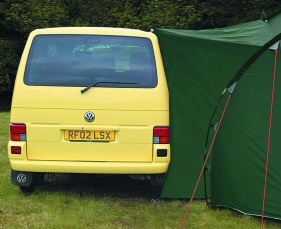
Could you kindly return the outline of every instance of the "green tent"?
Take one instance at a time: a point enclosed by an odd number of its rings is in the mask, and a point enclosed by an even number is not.
[[[280,142],[281,128],[281,61],[278,55],[280,52],[280,45],[281,35],[279,34],[263,47],[259,55],[252,59],[251,64],[248,69],[234,79],[237,83],[236,87],[231,96],[231,101],[227,107],[214,147],[211,165],[211,179],[212,205],[231,208],[247,214],[278,219],[281,219],[281,201],[279,194],[281,191],[281,181],[280,183],[281,171],[280,167],[281,159],[281,140]],[[272,45],[269,49],[265,49],[270,45]]]
[[[280,139],[281,121],[279,112],[281,112],[281,71],[277,71],[281,68],[281,60],[276,58],[277,51],[268,49],[264,52],[243,75],[237,84],[225,113],[214,147],[211,165],[211,179],[212,205],[232,208],[248,214],[261,215],[264,209],[267,217],[281,218],[281,201],[279,194],[281,191],[281,181],[280,183],[281,171],[280,167],[281,159],[281,144]],[[265,207],[263,210],[263,203],[265,203]]]
[[[211,129],[209,140],[206,145],[206,138],[210,124],[216,125],[224,108],[227,95],[224,96],[213,118],[212,114],[224,89],[237,83],[216,140],[212,154],[212,159],[208,165],[211,176],[211,182],[207,182],[208,196],[212,196],[212,204],[216,206],[229,207],[250,214],[261,215],[260,206],[263,201],[263,184],[265,177],[265,164],[269,164],[267,191],[267,206],[271,206],[272,210],[275,214],[265,213],[269,216],[276,217],[280,211],[275,204],[277,196],[275,194],[281,190],[281,182],[278,186],[279,172],[277,168],[280,161],[273,152],[278,150],[278,125],[281,125],[281,121],[274,120],[272,131],[272,141],[270,162],[266,163],[267,138],[269,123],[269,114],[271,103],[271,93],[275,55],[275,51],[268,48],[281,39],[281,13],[268,18],[268,21],[259,20],[227,28],[197,31],[187,30],[157,29],[155,33],[158,37],[166,72],[170,95],[170,109],[172,160],[161,195],[162,198],[190,198],[193,192],[201,170],[207,150],[214,134],[214,128]],[[200,198],[206,197],[202,179],[195,197]],[[281,106],[275,105],[274,114],[278,112]],[[281,93],[276,86],[276,97]],[[255,192],[262,187],[262,194]],[[258,176],[257,180],[250,178]],[[245,134],[245,127],[249,135]],[[252,174],[246,177],[245,174]]]

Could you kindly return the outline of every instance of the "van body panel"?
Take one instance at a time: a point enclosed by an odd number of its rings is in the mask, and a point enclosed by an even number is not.
[[[167,93],[167,89],[159,87],[151,89],[142,88],[138,90],[134,88],[92,88],[84,94],[81,94],[81,87],[76,88],[58,87],[34,86],[31,87],[23,84],[15,87],[14,97],[20,98],[13,101],[13,108],[32,108],[39,109],[43,108],[58,109],[75,109],[118,110],[132,110],[136,111],[139,110],[156,111],[158,110],[167,111],[168,103],[162,96]]]
[[[84,115],[88,110],[49,109],[44,109],[16,108],[11,117],[16,123],[26,119],[27,131],[27,159],[32,160],[67,160],[90,161],[111,161],[152,162],[152,157],[153,123],[164,124],[169,121],[162,118],[167,116],[167,111],[153,111],[153,115],[151,118],[151,111],[103,110],[93,110],[96,117],[93,124],[87,123],[84,119]],[[111,142],[90,141],[90,142],[73,142],[64,140],[64,134],[65,130],[109,130],[115,132],[115,140]],[[17,113],[20,117],[15,117]]]
[[[45,172],[87,173],[154,174],[167,172],[170,160],[170,144],[154,144],[153,130],[155,126],[169,126],[169,103],[168,90],[160,51],[157,39],[154,34],[137,30],[109,28],[55,28],[35,30],[31,33],[25,47],[18,70],[14,90],[11,113],[11,124],[26,124],[26,142],[10,140],[8,144],[8,153],[12,169],[16,171]],[[134,69],[131,59],[135,51],[142,54],[147,53],[145,57],[149,58],[151,71]],[[89,66],[86,62],[77,60],[77,56],[81,54],[84,49],[90,54],[91,63],[98,62],[94,69],[99,69],[98,74],[88,74]],[[104,67],[100,60],[110,56],[114,61],[114,71],[108,67]],[[23,149],[19,155],[12,154],[11,146],[19,146]],[[163,157],[158,155],[158,149],[167,151],[167,155]],[[87,112],[91,112],[94,117],[90,121],[85,118]],[[104,41],[115,42],[120,40],[120,45],[112,42],[105,46]],[[148,48],[140,46],[144,44],[152,44]],[[70,46],[83,41],[83,45]],[[147,76],[154,79],[145,81]]]

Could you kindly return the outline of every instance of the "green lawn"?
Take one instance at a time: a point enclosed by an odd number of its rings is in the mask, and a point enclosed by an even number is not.
[[[180,228],[187,206],[186,201],[172,200],[163,200],[155,204],[151,204],[151,199],[157,195],[157,191],[153,189],[149,183],[134,181],[128,179],[124,176],[106,177],[97,177],[90,175],[63,175],[49,174],[45,179],[45,184],[37,188],[34,193],[28,195],[20,192],[18,188],[10,183],[10,169],[7,154],[7,144],[9,137],[9,113],[0,113],[0,229],[5,228],[9,229],[16,228],[32,228],[36,229],[47,228],[100,228],[104,229],[111,228],[134,228],[141,229],[146,228],[157,229]],[[190,214],[185,225],[186,228],[242,229],[261,228],[261,219],[238,214],[232,211],[224,210],[214,210],[208,209],[203,201],[195,201],[192,206]],[[281,222],[277,222],[267,221],[265,228],[276,229],[281,227]]]

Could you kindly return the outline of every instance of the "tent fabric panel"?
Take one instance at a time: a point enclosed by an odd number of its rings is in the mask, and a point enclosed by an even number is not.
[[[272,31],[273,29],[274,36],[280,33],[281,31],[280,23],[281,19],[281,11],[279,8],[279,12],[278,10],[274,15],[269,17],[268,23],[271,29]]]
[[[269,166],[267,184],[267,194],[266,199],[265,212],[268,217],[278,218],[281,219],[281,202],[280,198],[281,186],[280,182],[281,174],[280,164],[281,160],[281,143],[280,139],[281,121],[280,115],[281,113],[281,60],[279,56],[277,67],[277,77],[275,85],[275,93],[273,113],[273,122],[271,136],[271,148],[269,158]],[[280,47],[279,50],[280,53]]]
[[[221,128],[214,147],[212,160],[211,179],[212,205],[232,208],[251,215],[261,215],[262,211],[263,192],[264,184],[268,134],[269,132],[269,119],[271,100],[271,96],[274,62],[275,54],[273,50],[268,50],[249,68],[238,82]],[[276,83],[276,89],[273,125],[271,140],[270,166],[267,187],[267,192],[265,213],[267,217],[280,218],[281,207],[281,202],[278,194],[281,190],[281,185],[277,178],[281,175],[279,163],[281,159],[280,148],[280,142],[278,134],[281,126],[281,121],[278,117],[279,112],[281,112],[281,78]],[[277,77],[281,77],[279,73]]]
[[[243,44],[221,42],[217,40],[202,40],[187,36],[177,32],[173,33],[169,30],[156,30],[155,32],[159,41],[166,73],[170,96],[170,110],[171,142],[172,160],[161,195],[162,198],[187,198],[191,196],[199,175],[204,159],[204,148],[206,136],[211,115],[216,104],[220,94],[224,89],[227,84],[247,59],[261,47],[257,46],[247,46]],[[204,198],[204,193],[203,184],[202,182],[196,196],[198,198]]]
[[[232,43],[242,45],[240,44],[244,44],[250,46],[262,46],[275,35],[268,23],[261,20],[258,20],[246,23],[232,26],[224,28],[211,29],[203,30],[188,30],[166,29],[161,30],[157,29],[157,31],[164,31],[171,34],[184,37],[193,38],[200,41],[204,40],[224,42],[230,44]]]
[[[247,69],[268,49],[272,49],[272,47],[275,43],[280,42],[281,38],[281,32],[275,36],[270,40],[266,43],[249,58],[239,70],[235,75],[230,82],[227,87],[231,86],[231,85],[239,80]]]

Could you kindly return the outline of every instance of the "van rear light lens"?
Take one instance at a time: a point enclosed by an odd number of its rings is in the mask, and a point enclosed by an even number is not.
[[[10,137],[12,141],[26,141],[26,125],[24,124],[10,124],[10,135],[11,135]]]
[[[169,144],[170,142],[170,128],[168,127],[154,127],[153,134],[153,143],[156,144]]]
[[[21,147],[17,146],[12,146],[11,149],[11,154],[21,154]]]

